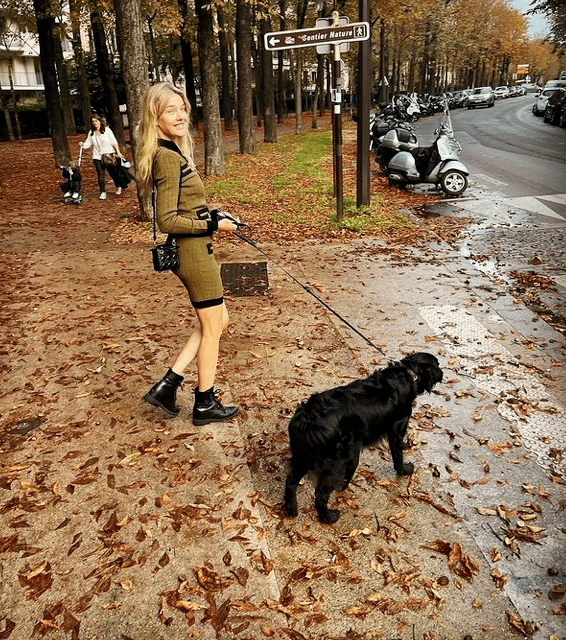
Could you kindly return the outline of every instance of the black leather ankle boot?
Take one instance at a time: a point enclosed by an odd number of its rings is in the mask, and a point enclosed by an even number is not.
[[[193,425],[198,426],[205,425],[210,423],[228,420],[234,417],[238,414],[239,408],[234,406],[225,407],[221,404],[215,395],[214,386],[209,389],[202,392],[195,388],[195,402],[193,410]]]
[[[144,398],[148,403],[161,408],[170,415],[175,416],[180,412],[180,408],[176,404],[176,396],[177,390],[184,378],[169,369],[163,378],[153,386]]]

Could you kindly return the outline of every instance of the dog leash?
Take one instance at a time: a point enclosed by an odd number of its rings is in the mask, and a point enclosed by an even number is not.
[[[382,355],[389,359],[382,349],[375,344],[356,327],[334,309],[310,288],[299,280],[277,261],[260,247],[258,246],[257,242],[237,232],[231,232],[237,237],[251,246],[263,255],[285,273],[286,275],[319,303],[329,311],[345,325],[348,327],[368,344],[375,349]],[[230,216],[226,216],[240,228],[244,227],[251,230],[248,224],[241,223]]]

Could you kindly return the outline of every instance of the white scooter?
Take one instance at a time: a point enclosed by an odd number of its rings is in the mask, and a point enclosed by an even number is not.
[[[430,147],[419,147],[411,149],[402,149],[388,161],[386,172],[388,176],[390,185],[404,188],[407,184],[430,183],[439,185],[446,194],[452,196],[459,196],[467,189],[469,171],[459,159],[462,148],[454,138],[448,107],[446,102],[443,119],[439,128],[435,130],[436,139]],[[382,140],[385,146],[387,134]]]

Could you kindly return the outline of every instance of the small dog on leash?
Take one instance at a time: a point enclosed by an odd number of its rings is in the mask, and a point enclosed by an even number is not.
[[[291,454],[291,469],[285,484],[285,509],[288,516],[296,516],[298,512],[296,492],[300,481],[309,472],[313,472],[317,479],[315,494],[315,507],[321,522],[331,524],[338,520],[340,512],[327,506],[332,490],[346,490],[356,470],[362,449],[387,437],[395,470],[400,475],[411,475],[414,469],[413,463],[403,463],[403,440],[406,434],[414,400],[420,394],[429,391],[444,378],[436,356],[426,353],[414,353],[361,380],[313,395],[298,407],[288,426]]]
[[[82,200],[81,190],[82,178],[81,173],[78,167],[74,165],[61,165],[60,168],[64,181],[59,185],[64,197],[66,204],[79,204]]]

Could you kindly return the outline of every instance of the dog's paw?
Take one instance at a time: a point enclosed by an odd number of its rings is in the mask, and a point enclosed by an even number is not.
[[[408,462],[403,464],[401,470],[397,470],[398,475],[409,475],[413,474],[414,470],[414,466],[413,463]]]
[[[340,515],[340,511],[336,510],[330,509],[323,514],[319,513],[319,520],[324,523],[329,524],[333,524],[339,519]]]
[[[298,507],[296,503],[294,504],[285,504],[285,512],[287,516],[292,517],[296,517],[298,514]]]

